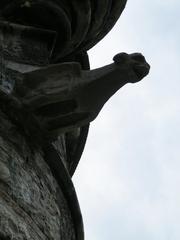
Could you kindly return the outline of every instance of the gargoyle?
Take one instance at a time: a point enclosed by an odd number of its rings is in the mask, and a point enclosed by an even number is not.
[[[24,106],[28,107],[40,123],[43,128],[47,130],[48,134],[56,137],[61,133],[68,132],[74,129],[85,125],[94,120],[107,100],[120,88],[127,83],[134,83],[140,80],[148,74],[149,70],[149,66],[142,55],[138,53],[132,54],[121,53],[114,57],[114,63],[98,69],[92,70],[82,70],[79,63],[63,63],[42,68],[31,72],[27,72],[23,74],[21,84],[17,83],[15,86],[15,92],[12,94],[15,96],[21,101]]]
[[[92,70],[86,70],[82,69],[81,64],[77,62],[67,62],[55,64],[48,64],[56,39],[56,32],[50,30],[38,29],[17,24],[5,22],[0,22],[1,38],[3,48],[2,55],[6,62],[6,72],[8,72],[8,76],[2,71],[3,80],[0,87],[1,91],[1,95],[14,99],[19,105],[19,109],[25,109],[44,133],[49,141],[55,141],[60,134],[68,133],[72,141],[74,137],[76,142],[82,129],[95,119],[103,106],[110,97],[120,88],[127,83],[134,83],[140,80],[148,74],[150,68],[144,57],[139,53],[130,54],[122,53],[118,54],[113,58],[114,63],[98,69]]]

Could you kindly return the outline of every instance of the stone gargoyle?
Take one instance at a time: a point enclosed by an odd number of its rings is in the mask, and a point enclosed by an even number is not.
[[[21,81],[15,83],[14,90],[11,94],[17,98],[21,102],[24,107],[28,108],[47,132],[48,135],[57,137],[61,133],[67,132],[84,125],[94,120],[107,100],[120,88],[127,83],[134,83],[141,80],[149,71],[149,66],[142,55],[138,53],[132,54],[120,53],[114,57],[114,63],[98,69],[92,70],[82,70],[79,63],[72,62],[53,65],[29,72],[24,73],[20,76]]]
[[[114,63],[98,69],[92,70],[82,70],[79,63],[73,62],[55,64],[22,73],[11,69],[11,71],[14,76],[14,81],[8,83],[4,82],[1,87],[1,91],[16,99],[19,104],[20,108],[28,109],[31,114],[33,115],[41,127],[46,132],[49,137],[56,138],[61,133],[69,132],[75,128],[82,127],[95,119],[103,106],[110,97],[126,83],[134,83],[139,81],[148,74],[150,68],[144,57],[139,53],[130,54],[124,53],[120,53],[113,58]]]

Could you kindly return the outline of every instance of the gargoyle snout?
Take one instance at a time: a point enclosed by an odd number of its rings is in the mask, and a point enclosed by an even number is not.
[[[149,72],[150,68],[150,66],[146,61],[145,57],[140,53],[135,53],[130,55],[133,62],[133,69],[139,80],[140,80],[146,76]]]

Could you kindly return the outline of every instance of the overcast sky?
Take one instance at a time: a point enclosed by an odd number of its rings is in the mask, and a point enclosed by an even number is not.
[[[142,52],[151,66],[151,71],[148,77],[135,84],[128,84],[112,97],[97,118],[91,125],[89,136],[81,161],[73,178],[79,199],[84,221],[86,240],[170,240],[180,240],[180,103],[180,28],[179,24],[180,10],[180,0],[129,0],[127,5],[121,17],[111,32],[95,47],[89,52],[92,69],[111,63],[114,55],[119,52]]]

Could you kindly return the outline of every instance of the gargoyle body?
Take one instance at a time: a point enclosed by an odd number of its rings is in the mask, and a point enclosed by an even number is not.
[[[25,106],[29,107],[32,112],[37,118],[49,133],[57,136],[61,133],[70,131],[74,129],[85,125],[94,120],[108,99],[118,90],[127,83],[133,83],[141,80],[149,71],[149,66],[141,54],[131,54],[121,53],[114,57],[114,63],[98,69],[92,70],[82,70],[79,63],[66,63],[53,65],[30,72],[24,73],[22,76],[22,82],[15,87],[16,91],[15,94]]]

